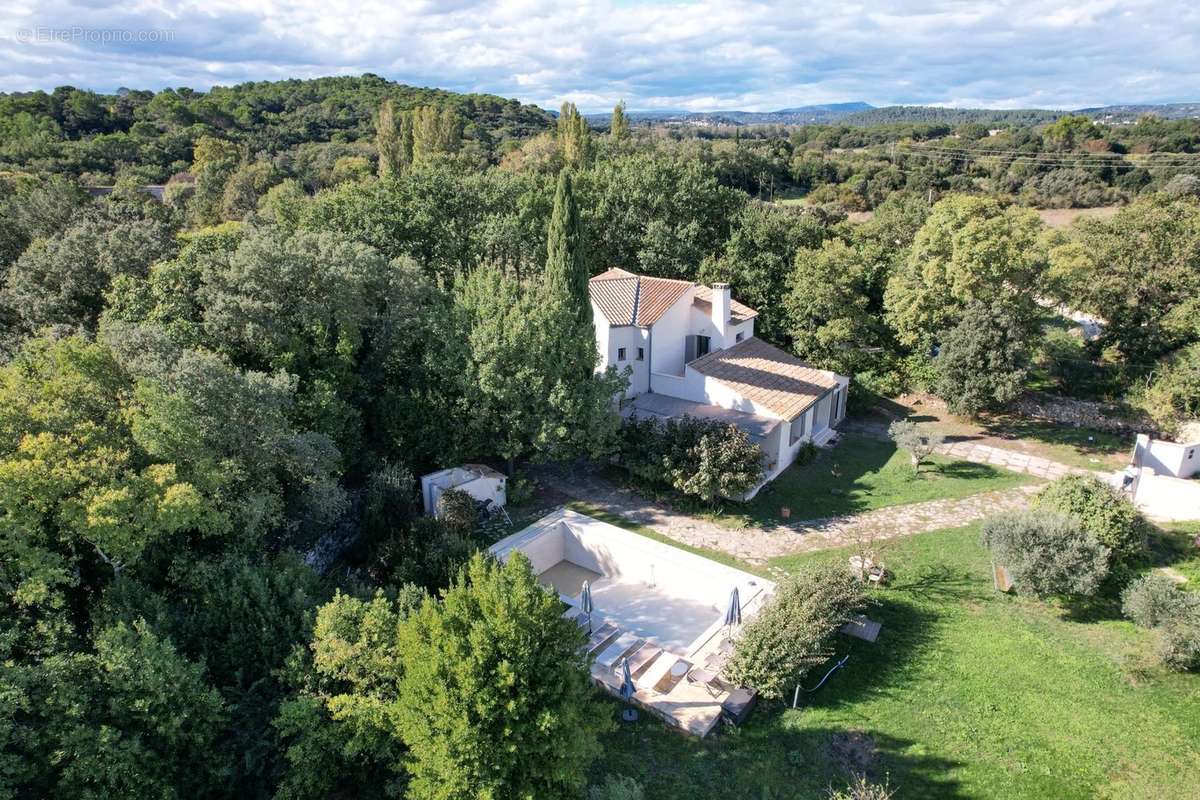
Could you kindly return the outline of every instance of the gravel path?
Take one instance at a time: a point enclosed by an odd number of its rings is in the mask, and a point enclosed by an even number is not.
[[[771,558],[846,545],[865,535],[884,539],[964,525],[999,511],[1024,507],[1038,486],[1025,486],[983,493],[962,499],[945,499],[890,507],[862,513],[825,519],[800,521],[769,529],[754,527],[731,529],[702,518],[690,516],[644,498],[585,469],[538,469],[537,479],[564,494],[640,524],[687,545],[721,551],[751,563],[762,564]]]

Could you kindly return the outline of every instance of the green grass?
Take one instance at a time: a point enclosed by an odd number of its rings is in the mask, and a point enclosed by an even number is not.
[[[748,504],[731,508],[714,518],[734,528],[750,524],[769,526],[783,522],[780,507],[790,507],[792,521],[852,514],[886,507],[946,498],[960,498],[987,491],[1012,487],[1031,482],[1031,477],[999,468],[936,457],[915,476],[907,452],[897,450],[891,442],[846,433],[834,449],[818,451],[817,457],[809,464],[792,466],[768,485]]]
[[[836,655],[850,654],[848,664],[798,710],[762,703],[740,729],[719,731],[702,741],[681,734],[646,716],[633,725],[618,724],[602,740],[602,754],[593,775],[627,774],[644,783],[647,797],[686,800],[744,797],[754,800],[823,796],[828,786],[844,787],[852,764],[842,744],[861,734],[876,748],[865,767],[876,780],[886,776],[900,798],[950,797],[975,798],[1195,797],[1200,777],[1200,676],[1168,673],[1153,663],[1156,635],[1113,617],[1111,603],[1092,608],[1065,608],[995,593],[991,588],[988,558],[975,527],[914,536],[894,544],[887,557],[896,577],[892,587],[873,592],[878,604],[868,613],[884,625],[876,644],[839,637]],[[845,551],[777,559],[774,565],[792,569],[807,561],[846,558]],[[817,670],[804,683],[811,687],[825,670]],[[609,703],[615,721],[619,704]]]
[[[1133,435],[1115,433],[1091,428],[1066,426],[1027,418],[1000,416],[988,420],[983,427],[990,433],[1001,438],[1033,440],[1044,445],[1046,457],[1074,466],[1095,470],[1116,468],[1123,464],[1133,446]]]
[[[1185,588],[1195,591],[1200,591],[1200,549],[1193,543],[1200,532],[1200,522],[1181,522],[1162,525],[1159,532],[1152,536],[1151,547],[1154,562],[1156,566],[1170,566],[1177,572],[1188,578]]]

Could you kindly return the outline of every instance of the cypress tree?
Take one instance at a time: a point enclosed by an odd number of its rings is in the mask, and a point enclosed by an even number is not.
[[[571,307],[577,320],[591,329],[592,317],[588,288],[588,272],[583,228],[577,203],[574,196],[572,180],[569,171],[563,170],[559,176],[553,210],[548,228],[547,257],[544,279],[548,295],[551,299],[561,300]]]

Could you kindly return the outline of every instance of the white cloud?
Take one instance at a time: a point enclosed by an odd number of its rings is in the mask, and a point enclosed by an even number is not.
[[[240,0],[134,0],[120,3],[97,0],[0,0],[0,66],[0,90],[12,91],[68,84],[92,88],[188,86],[199,88],[245,80],[375,72],[403,82],[501,94],[552,107],[566,97],[596,111],[623,97],[631,108],[762,109],[858,99],[876,103],[951,103],[956,105],[1073,107],[1108,102],[1194,100],[1200,77],[1200,7],[1183,0],[895,0],[858,4],[816,0],[804,5],[772,0],[697,0],[693,2],[587,0],[568,6],[548,0],[366,0],[269,0],[251,3]],[[18,31],[74,29],[168,30],[170,42],[117,43],[18,41]]]

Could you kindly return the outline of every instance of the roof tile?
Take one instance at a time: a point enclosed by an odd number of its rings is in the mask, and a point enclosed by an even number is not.
[[[835,373],[817,369],[754,336],[728,348],[712,352],[691,362],[687,366],[728,386],[752,401],[760,404],[784,419],[793,420],[815,403],[825,393],[839,384]]]

